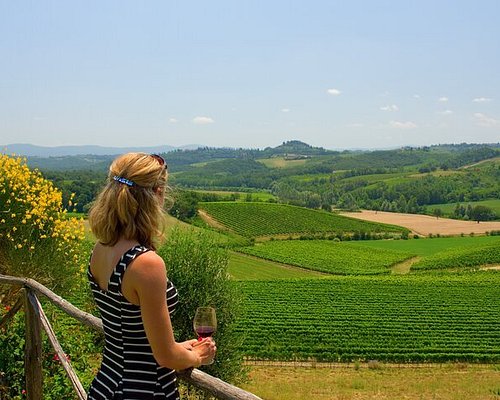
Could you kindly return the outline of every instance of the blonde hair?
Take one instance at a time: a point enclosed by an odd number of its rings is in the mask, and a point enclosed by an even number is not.
[[[120,238],[131,240],[136,240],[142,245],[156,249],[156,243],[163,237],[164,219],[163,205],[160,200],[158,190],[162,190],[164,195],[167,187],[167,177],[166,164],[161,162],[159,157],[143,153],[127,153],[116,158],[109,168],[108,181],[106,185],[97,197],[89,213],[89,222],[91,230],[99,242],[107,246],[114,246]]]

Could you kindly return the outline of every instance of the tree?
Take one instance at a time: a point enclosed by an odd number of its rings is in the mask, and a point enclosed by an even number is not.
[[[472,217],[472,213],[473,209],[470,203],[469,205],[468,203],[464,216],[467,219],[473,219]]]
[[[453,212],[453,216],[456,218],[462,218],[465,212],[465,210],[461,204],[457,203],[455,207]]]
[[[174,202],[168,213],[179,219],[185,221],[186,221],[197,215],[198,198],[195,192],[183,191],[178,191],[173,194]]]
[[[477,205],[473,207],[469,218],[478,222],[483,221],[493,220],[497,217],[495,212],[490,208],[486,206],[482,205]]]
[[[433,211],[433,215],[436,216],[437,219],[439,219],[439,217],[443,215],[443,213],[441,209],[439,208],[434,208]]]

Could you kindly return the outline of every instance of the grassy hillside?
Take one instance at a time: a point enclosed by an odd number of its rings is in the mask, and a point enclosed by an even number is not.
[[[231,252],[229,258],[228,270],[232,278],[236,280],[267,280],[284,279],[307,278],[311,278],[323,276],[323,274],[280,264],[260,258],[234,252]]]

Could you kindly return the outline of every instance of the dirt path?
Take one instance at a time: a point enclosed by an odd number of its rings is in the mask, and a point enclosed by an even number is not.
[[[405,274],[409,273],[412,265],[417,262],[420,258],[421,257],[413,257],[411,258],[406,260],[391,267],[391,270],[393,274]]]
[[[495,230],[500,230],[500,222],[496,221],[492,222],[480,222],[455,220],[446,218],[438,218],[426,215],[397,213],[368,210],[364,210],[360,212],[354,212],[340,213],[343,215],[359,219],[402,226],[407,228],[416,233],[422,236],[426,236],[440,234],[440,235],[481,234]]]
[[[496,162],[500,161],[500,157],[494,157],[496,158],[485,159],[487,160],[482,160],[476,163],[471,164],[460,167],[459,169],[466,169],[474,167],[488,162]]]
[[[209,225],[217,229],[219,229],[225,231],[229,231],[231,230],[214,219],[203,210],[199,209],[198,211],[198,215]]]
[[[480,269],[483,270],[496,270],[500,271],[500,264],[496,264],[492,265],[486,265],[481,267]]]

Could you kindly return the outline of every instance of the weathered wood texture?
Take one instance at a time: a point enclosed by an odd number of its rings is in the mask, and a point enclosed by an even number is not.
[[[28,296],[33,307],[39,312],[41,323],[57,355],[57,357],[61,363],[71,382],[79,399],[86,400],[87,398],[86,392],[72,367],[56,337],[51,325],[46,316],[38,299],[31,291]]]
[[[22,278],[3,275],[0,275],[0,283],[8,283],[28,287],[44,295],[53,303],[66,313],[83,323],[99,331],[103,332],[102,321],[98,318],[88,313],[82,311],[73,305],[33,279],[27,278]]]
[[[25,358],[25,379],[27,396],[28,400],[42,400],[42,387],[43,383],[42,370],[42,342],[41,335],[40,316],[37,309],[34,308],[31,303],[29,298],[31,293],[30,289],[25,290],[25,301],[24,305],[25,309],[25,325],[26,329]]]
[[[210,393],[218,399],[225,400],[261,400],[261,398],[251,393],[244,390],[196,369],[188,369],[178,373],[179,377],[198,388]]]
[[[222,400],[261,400],[259,397],[242,389],[216,378],[197,369],[189,369],[178,373],[179,377],[192,385],[205,391]],[[98,318],[88,313],[82,311],[44,286],[34,280],[27,278],[21,278],[3,275],[0,275],[0,283],[5,283],[17,285],[33,290],[44,295],[54,304],[63,311],[86,325],[102,333],[103,329],[102,321]],[[31,400],[38,400],[42,397],[27,397]],[[40,320],[38,319],[38,337],[40,334]]]

